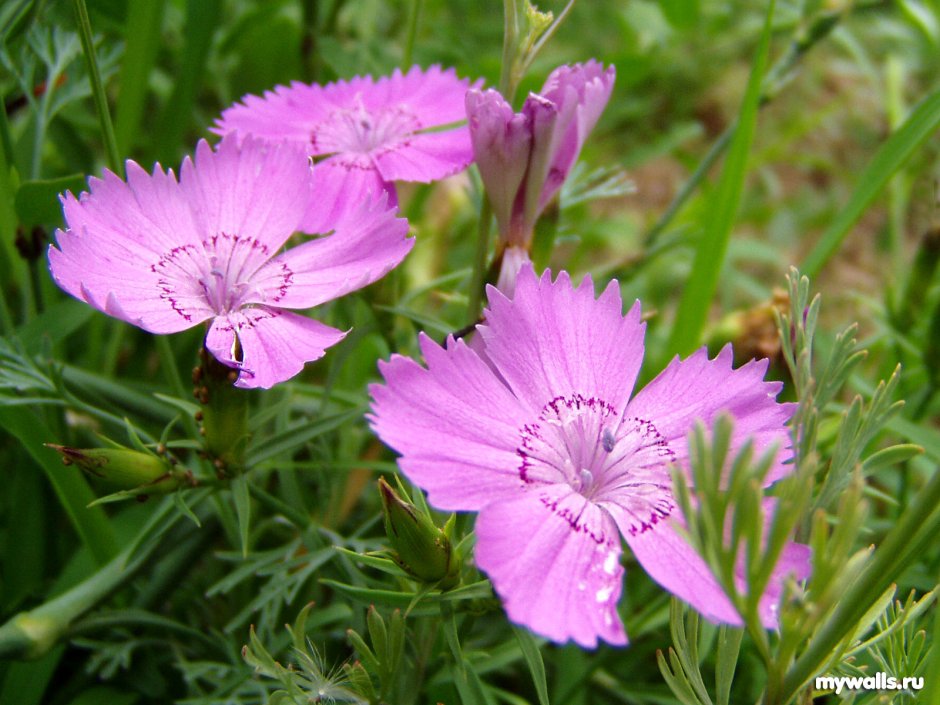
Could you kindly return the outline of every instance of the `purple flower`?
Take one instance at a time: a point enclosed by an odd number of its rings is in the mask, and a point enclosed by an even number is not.
[[[394,200],[394,180],[429,182],[449,176],[467,167],[473,158],[467,126],[444,129],[465,119],[464,97],[469,86],[469,79],[458,79],[453,69],[445,70],[433,65],[426,72],[415,66],[404,75],[398,69],[391,75],[374,80],[370,75],[320,86],[293,82],[290,87],[279,86],[260,97],[251,95],[224,111],[214,130],[220,134],[235,132],[272,140],[289,140],[303,144],[310,156],[326,156],[318,165],[317,175],[340,186],[345,193],[387,190]]]
[[[299,373],[305,362],[317,359],[346,334],[286,309],[311,308],[379,279],[402,260],[414,242],[407,236],[407,223],[388,208],[383,198],[358,202],[323,201],[313,186],[312,171],[304,151],[291,144],[271,145],[256,140],[227,138],[214,151],[204,140],[198,144],[195,160],[184,160],[180,178],[156,165],[152,175],[133,162],[127,161],[127,183],[107,170],[103,179],[89,178],[90,193],[62,196],[67,229],[56,232],[57,246],[49,246],[50,269],[56,282],[71,295],[108,314],[154,333],[174,333],[211,320],[205,345],[219,361],[240,371],[236,386],[268,388]],[[311,203],[321,229],[308,232],[336,232],[277,253],[299,227]]]
[[[677,358],[631,400],[631,392],[642,362],[644,330],[638,302],[624,317],[617,282],[612,282],[597,300],[590,277],[575,289],[564,272],[552,283],[549,271],[539,280],[528,265],[521,270],[512,300],[491,287],[482,335],[483,353],[479,355],[462,342],[450,339],[444,349],[422,335],[420,343],[428,368],[400,355],[379,365],[387,383],[370,387],[374,402],[370,421],[381,438],[401,454],[400,471],[428,492],[429,503],[440,509],[477,511],[475,561],[489,576],[511,619],[559,643],[570,639],[591,648],[600,640],[625,645],[626,635],[616,608],[622,589],[621,535],[652,578],[714,621],[741,625],[739,616],[705,564],[676,529],[678,506],[671,489],[670,464],[688,461],[687,435],[698,419],[710,425],[720,412],[730,413],[735,420],[733,450],[751,437],[758,453],[789,441],[785,425],[793,406],[774,401],[782,385],[763,381],[767,361],[751,362],[734,371],[730,346],[710,361],[704,348],[683,361]],[[790,543],[760,604],[762,622],[773,627],[783,578],[791,572],[802,578],[808,573],[808,548]],[[768,476],[768,484],[791,470],[778,456]]]
[[[558,191],[578,157],[582,146],[607,103],[613,86],[615,70],[592,60],[586,63],[559,67],[550,74],[540,94],[529,94],[521,113],[515,113],[499,92],[471,90],[466,95],[466,107],[474,155],[505,244],[528,248],[536,219]]]

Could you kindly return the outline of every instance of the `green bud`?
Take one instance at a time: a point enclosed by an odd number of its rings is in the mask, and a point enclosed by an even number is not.
[[[437,527],[426,514],[420,511],[412,504],[402,499],[381,477],[378,482],[383,504],[385,529],[390,542],[396,554],[396,560],[402,568],[419,580],[430,583],[440,583],[441,587],[448,588],[456,585],[459,577],[459,564],[455,555],[447,532]]]
[[[186,471],[176,469],[167,461],[157,455],[124,448],[103,448],[81,449],[52,444],[45,444],[60,454],[65,465],[74,465],[116,490],[140,490],[140,494],[163,494],[171,492],[185,484],[192,484],[191,475]]]

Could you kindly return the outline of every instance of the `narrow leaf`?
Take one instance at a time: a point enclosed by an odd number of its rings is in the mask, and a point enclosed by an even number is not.
[[[747,170],[748,157],[755,132],[763,78],[768,58],[775,2],[771,0],[760,41],[737,122],[737,127],[714,197],[714,205],[706,221],[704,232],[697,245],[690,277],[684,289],[667,347],[667,351],[683,354],[690,352],[697,346],[716,290],[720,273],[723,266],[731,232],[742,196]]]

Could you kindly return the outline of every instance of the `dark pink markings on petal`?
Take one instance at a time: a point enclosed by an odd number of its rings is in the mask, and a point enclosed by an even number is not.
[[[188,321],[192,320],[194,311],[208,307],[218,316],[237,310],[248,302],[276,303],[286,296],[295,275],[286,262],[280,262],[277,267],[265,271],[265,282],[256,281],[256,273],[272,257],[268,246],[256,239],[223,232],[209,237],[199,245],[191,244],[175,247],[160,256],[157,262],[151,265],[151,271],[157,275],[161,298],[167,301],[175,312]]]
[[[520,479],[529,487],[564,484],[588,501],[607,508],[621,517],[620,526],[625,533],[636,535],[648,531],[674,511],[675,505],[671,487],[670,466],[677,457],[651,421],[637,417],[621,417],[611,404],[602,399],[577,394],[556,397],[546,404],[535,421],[522,426],[516,453],[521,459],[518,469]],[[566,519],[575,530],[582,530],[579,518],[568,511],[558,511],[556,503],[545,504]],[[592,536],[599,541],[604,537]]]
[[[554,514],[568,523],[573,531],[586,534],[597,544],[613,544],[602,531],[597,531],[591,527],[588,523],[580,521],[587,503],[581,505],[579,510],[576,514],[570,506],[560,506],[559,498],[544,494],[539,496],[539,501]]]

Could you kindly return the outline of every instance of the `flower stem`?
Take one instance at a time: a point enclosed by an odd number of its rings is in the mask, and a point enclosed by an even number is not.
[[[99,70],[94,47],[91,27],[85,0],[73,0],[74,7],[81,41],[87,65],[94,100],[99,119],[103,139],[108,158],[109,166],[114,173],[121,175],[120,158],[114,131]]]
[[[302,69],[304,80],[314,82],[319,78],[319,68],[320,64],[318,43],[319,23],[319,0],[303,0],[302,5],[301,71]]]
[[[467,325],[474,326],[478,321],[482,307],[483,290],[485,282],[487,257],[489,249],[490,233],[492,216],[491,207],[487,198],[484,193],[480,213],[478,237],[470,284],[467,318]]]
[[[916,501],[894,526],[864,570],[846,592],[828,619],[819,630],[806,649],[788,671],[779,690],[769,688],[764,701],[765,705],[776,705],[787,703],[821,667],[825,665],[833,650],[856,626],[858,621],[897,576],[915,559],[935,541],[940,524],[940,470],[937,470],[918,496]]]
[[[411,0],[408,16],[407,32],[402,61],[402,69],[406,70],[411,67],[413,60],[413,50],[415,44],[418,22],[424,0]]]
[[[119,554],[91,576],[59,596],[29,611],[17,614],[0,627],[0,657],[34,658],[42,655],[54,646],[76,620],[133,577],[162,545],[161,537],[185,516],[176,511],[172,500],[166,499],[139,534]]]

